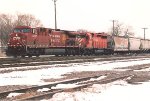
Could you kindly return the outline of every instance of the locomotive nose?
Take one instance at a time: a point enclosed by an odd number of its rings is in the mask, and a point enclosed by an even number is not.
[[[22,42],[21,35],[19,33],[15,33],[11,35],[10,38],[9,43],[8,41],[8,46],[14,47],[19,46],[23,45],[22,44]]]
[[[21,38],[17,33],[16,34],[13,38],[13,40],[20,40]]]

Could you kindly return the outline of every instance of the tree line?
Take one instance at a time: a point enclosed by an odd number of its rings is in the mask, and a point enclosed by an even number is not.
[[[114,27],[115,28],[111,27],[110,32],[107,32],[111,34],[111,35],[122,36],[127,37],[131,37],[135,35],[135,33],[131,30],[133,30],[132,26],[126,25],[125,24],[118,21],[115,21]]]
[[[12,32],[12,31],[15,26],[30,26],[32,27],[43,26],[40,20],[38,19],[34,16],[30,14],[18,14],[14,15],[6,14],[0,14],[0,38],[4,46],[5,44],[6,46],[8,38],[8,34]]]

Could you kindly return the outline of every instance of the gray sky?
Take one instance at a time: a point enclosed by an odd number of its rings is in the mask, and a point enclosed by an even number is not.
[[[143,38],[143,32],[142,28],[145,27],[149,28],[149,29],[146,30],[146,37],[150,37],[150,35],[147,34],[150,33],[150,18],[149,10],[150,8],[149,3],[150,5],[149,0],[57,0],[57,12],[58,28],[63,29],[75,30],[78,29],[86,29],[92,31],[98,31],[96,32],[107,31],[112,25],[111,19],[112,20],[117,20],[120,22],[133,27],[133,30],[136,34],[136,36],[142,36]],[[28,13],[32,14],[41,20],[45,27],[49,27],[54,28],[54,8],[53,1],[51,0],[0,0],[0,9],[1,13],[7,13],[14,14],[18,12],[21,13]]]

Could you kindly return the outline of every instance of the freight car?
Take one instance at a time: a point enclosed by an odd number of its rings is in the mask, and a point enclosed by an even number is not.
[[[140,53],[141,49],[140,49],[142,42],[141,44],[141,39],[132,37],[129,37],[128,40],[128,46],[129,50],[128,48],[130,54],[131,53]]]
[[[146,39],[145,40],[143,39],[132,37],[116,36],[110,36],[108,39],[110,40],[107,42],[111,43],[109,46],[111,50],[111,54],[117,53],[118,54],[122,54],[126,53],[124,54],[128,53],[126,54],[130,53],[129,54],[135,53],[139,54],[137,53],[149,53],[150,51],[150,40]]]
[[[129,53],[150,52],[150,40],[145,40],[138,38],[130,37],[116,36],[112,36],[105,33],[100,33],[82,32],[63,30],[56,30],[48,28],[39,27],[35,28],[32,28],[28,26],[17,26],[9,36],[8,44],[7,55],[11,55],[17,57],[17,56],[21,56],[23,57],[27,56],[32,57],[30,56],[49,55],[54,55],[58,56],[59,55],[63,56],[76,55],[94,55],[107,54],[111,54],[118,53],[116,54]]]
[[[150,40],[146,39],[147,40],[141,39],[141,45],[140,49],[144,52],[150,52]]]
[[[111,39],[111,45],[109,45],[113,53],[127,53],[128,51],[129,46],[128,48],[129,45],[128,38],[127,38],[120,36],[111,36],[110,41]]]

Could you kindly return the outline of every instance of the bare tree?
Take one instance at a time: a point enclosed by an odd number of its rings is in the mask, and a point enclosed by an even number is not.
[[[118,22],[119,21],[115,21],[114,25],[114,29],[112,26],[111,31],[111,35],[113,35],[113,34],[117,36],[120,36],[122,33],[122,28],[123,24]],[[113,32],[113,30],[114,30],[114,31]]]
[[[6,14],[0,14],[0,37],[4,45],[5,43],[6,45],[8,38],[8,34],[12,32],[12,31],[15,26],[19,26],[20,24],[20,26],[24,25],[25,26],[29,26],[33,27],[42,26],[41,21],[35,18],[33,15],[29,14],[17,14],[17,16]]]
[[[132,36],[134,36],[134,33],[132,31],[132,27],[130,26],[126,26],[125,24],[121,23],[120,24],[117,20],[114,25],[114,35],[119,36],[129,36],[127,37]],[[113,28],[111,28],[111,35],[113,35]]]
[[[15,22],[16,26],[21,26],[21,25],[35,27],[40,26],[44,26],[41,24],[41,21],[35,18],[36,17],[30,14],[17,14],[17,17]]]
[[[126,28],[124,28],[124,36],[127,37],[133,37],[134,35],[133,31],[132,30],[132,26],[126,26]]]
[[[12,19],[14,18],[10,15],[2,14],[0,14],[0,30],[1,42],[2,40],[3,44],[6,44],[8,42],[6,41],[8,37],[8,32],[9,34],[12,30],[14,26],[14,23]]]

